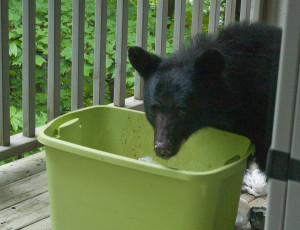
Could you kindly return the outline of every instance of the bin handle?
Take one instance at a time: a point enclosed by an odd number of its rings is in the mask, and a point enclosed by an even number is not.
[[[237,161],[241,159],[240,155],[236,155],[232,157],[223,164],[226,165],[227,165]]]

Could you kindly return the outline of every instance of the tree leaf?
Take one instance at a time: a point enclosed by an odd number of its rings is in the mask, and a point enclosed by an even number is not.
[[[36,65],[41,66],[42,64],[46,62],[46,61],[42,56],[38,55],[36,55]]]
[[[113,62],[112,58],[111,58],[106,55],[106,68],[108,68],[112,66]]]
[[[14,55],[12,56],[17,57],[18,53],[18,49],[16,43],[12,42],[14,43],[10,43],[9,48],[9,56],[10,56]]]
[[[15,112],[17,111],[15,107],[14,106],[10,106],[10,116],[12,116],[17,113]]]
[[[71,45],[66,47],[61,51],[61,55],[67,59],[71,60],[72,56],[72,49]]]

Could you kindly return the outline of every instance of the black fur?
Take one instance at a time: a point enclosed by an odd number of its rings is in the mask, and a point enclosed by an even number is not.
[[[281,29],[260,24],[237,24],[223,29],[216,35],[199,35],[193,38],[189,47],[183,48],[169,57],[161,58],[138,47],[130,47],[129,52],[130,62],[145,80],[144,95],[145,110],[147,118],[155,130],[154,144],[157,155],[165,158],[169,158],[177,153],[183,141],[187,139],[194,131],[204,127],[210,126],[247,136],[256,146],[256,158],[262,169],[265,167],[266,155],[271,142],[271,137],[275,99],[281,37]]]

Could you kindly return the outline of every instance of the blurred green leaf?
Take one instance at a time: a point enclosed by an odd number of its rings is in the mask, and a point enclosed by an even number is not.
[[[36,65],[41,66],[42,64],[46,62],[46,61],[42,56],[38,55],[36,55]]]
[[[22,128],[22,110],[16,110],[18,109],[13,106],[10,106],[10,122],[14,133],[20,132]]]
[[[18,49],[16,43],[12,42],[11,44],[10,42],[9,49],[9,56],[10,56],[14,55],[12,56],[17,57],[18,53]]]

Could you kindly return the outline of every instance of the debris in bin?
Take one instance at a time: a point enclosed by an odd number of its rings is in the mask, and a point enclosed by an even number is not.
[[[249,221],[248,212],[249,214],[250,207],[247,201],[241,198],[240,199],[239,206],[236,218],[235,225],[235,230],[250,230],[251,228]]]
[[[264,207],[252,207],[250,210],[248,215],[250,222],[251,225],[254,230],[264,230],[265,219],[266,213],[266,208]]]
[[[140,158],[138,158],[138,160],[146,162],[154,163],[155,164],[160,164],[158,162],[154,161],[153,161],[152,157],[148,156]]]

